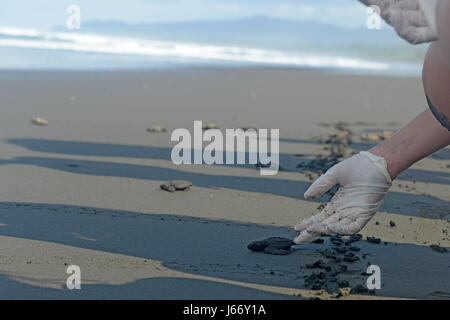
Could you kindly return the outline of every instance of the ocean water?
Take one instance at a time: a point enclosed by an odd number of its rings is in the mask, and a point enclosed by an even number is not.
[[[414,76],[420,75],[420,61],[391,61],[365,54],[357,44],[349,45],[343,50],[330,50],[322,44],[318,45],[310,44],[300,46],[294,50],[281,50],[275,46],[251,46],[243,42],[239,43],[234,42],[225,44],[199,42],[180,39],[174,40],[154,39],[147,37],[135,37],[128,35],[119,36],[81,32],[43,31],[22,28],[0,27],[0,70],[80,70],[153,69],[176,68],[182,66],[270,66],[332,70],[338,72]]]

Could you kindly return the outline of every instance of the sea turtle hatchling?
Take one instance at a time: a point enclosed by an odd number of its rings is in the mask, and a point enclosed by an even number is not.
[[[271,237],[265,239],[251,242],[247,247],[249,250],[259,252],[264,252],[268,254],[279,255],[285,255],[291,253],[290,247],[295,244],[292,240],[286,238],[278,237]]]
[[[175,180],[165,183],[161,184],[160,187],[162,189],[166,191],[172,192],[179,191],[187,191],[192,185],[192,183],[188,181],[182,180]]]

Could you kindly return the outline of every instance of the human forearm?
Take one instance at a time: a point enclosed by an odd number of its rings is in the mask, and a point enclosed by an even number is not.
[[[427,109],[389,139],[369,150],[369,152],[382,157],[386,159],[389,173],[393,180],[401,172],[405,170],[416,162],[442,148],[450,144],[450,132],[438,122],[429,109]]]

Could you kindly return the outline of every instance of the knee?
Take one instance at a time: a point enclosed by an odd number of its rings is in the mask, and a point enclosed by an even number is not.
[[[422,78],[423,84],[425,91],[429,97],[444,96],[449,96],[450,78],[450,68],[447,64],[443,50],[438,42],[433,42],[430,46],[427,52],[424,62],[422,73]]]

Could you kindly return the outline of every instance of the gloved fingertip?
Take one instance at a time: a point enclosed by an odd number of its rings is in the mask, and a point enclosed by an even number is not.
[[[300,232],[306,229],[310,224],[303,222],[301,222],[299,223],[294,226],[294,230],[298,232]]]
[[[326,225],[322,223],[318,223],[310,226],[305,230],[310,233],[314,233],[324,235],[328,234],[329,230],[328,231],[327,225]]]
[[[304,198],[307,200],[311,200],[315,198],[315,197],[310,191],[309,193],[309,188],[304,194]]]
[[[302,244],[308,243],[317,239],[320,238],[320,235],[307,232],[308,231],[303,231],[293,240],[295,244],[299,245]]]

